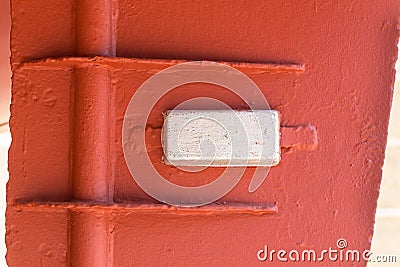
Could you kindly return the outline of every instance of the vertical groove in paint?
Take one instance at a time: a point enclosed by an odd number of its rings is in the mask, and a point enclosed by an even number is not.
[[[71,266],[86,266],[105,267],[110,266],[110,251],[112,243],[110,239],[111,235],[109,229],[108,214],[104,211],[89,212],[81,211],[71,211],[71,238],[70,249],[71,253],[70,258]]]
[[[69,165],[68,172],[69,170],[68,181],[68,190],[70,198],[70,200],[73,196],[73,181],[74,169],[73,171],[74,165],[74,150],[75,128],[75,95],[76,73],[76,68],[72,68],[70,72],[71,76],[70,84],[69,105],[69,120],[70,140],[68,157],[69,161]]]
[[[107,70],[99,66],[77,67],[75,78],[75,90],[74,105],[75,109],[74,154],[72,190],[73,199],[85,201],[92,201],[107,202],[112,201],[112,190],[110,190],[111,179],[109,170],[110,124],[109,126],[110,95],[111,95],[109,74]]]
[[[74,170],[73,172],[74,164],[74,147],[75,125],[75,119],[74,121],[75,113],[75,95],[76,73],[76,69],[72,68],[70,72],[71,76],[70,84],[69,105],[69,112],[70,110],[69,116],[70,134],[69,159],[69,166],[68,187],[69,193],[72,198],[73,195],[73,180]],[[67,248],[66,258],[67,266],[72,267],[71,254],[72,232],[72,212],[70,209],[67,214],[68,218],[67,239]]]
[[[73,163],[71,185],[72,199],[84,201],[107,202],[113,202],[113,172],[110,165],[111,159],[110,141],[113,137],[113,133],[110,129],[111,123],[110,119],[112,90],[109,71],[99,66],[90,65],[76,68],[74,74],[73,110],[74,122],[72,152]],[[117,15],[113,0],[75,0],[73,10],[74,31],[73,36],[75,47],[75,54],[79,56],[116,56],[115,20]],[[71,266],[112,266],[112,235],[107,212],[70,211],[69,242],[70,247],[68,255]]]
[[[110,133],[111,81],[109,71],[101,66],[91,65],[75,68],[74,111],[74,128],[72,184],[72,199],[82,201],[113,202],[113,175],[110,164]],[[71,266],[109,266],[111,245],[111,238],[108,212],[104,211],[95,212],[91,211],[71,211],[70,220],[70,246],[69,255],[71,262]]]
[[[115,57],[117,52],[117,28],[118,10],[118,0],[115,0],[111,1],[111,8],[112,12],[111,23],[111,47],[111,56]]]
[[[71,254],[72,235],[72,213],[74,213],[70,210],[69,209],[67,215],[68,220],[67,237],[67,248],[66,259],[67,265],[68,267],[72,267]]]
[[[110,126],[109,129],[109,177],[110,177],[108,186],[109,186],[110,197],[110,201],[114,202],[114,186],[115,176],[116,170],[115,172],[116,160],[117,158],[115,145],[113,145],[116,140],[116,120],[115,122],[116,114],[115,100],[116,90],[116,83],[115,76],[113,71],[109,71],[110,82],[109,115],[108,122]]]
[[[115,30],[114,21],[113,0],[76,0],[75,5],[76,5],[75,12],[75,48],[78,56],[115,56],[115,51],[114,34]]]
[[[77,53],[77,47],[76,34],[77,18],[77,0],[71,2],[71,42],[73,46],[73,54],[76,55]]]

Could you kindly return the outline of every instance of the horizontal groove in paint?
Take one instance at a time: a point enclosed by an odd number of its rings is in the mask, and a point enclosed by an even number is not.
[[[33,210],[37,211],[58,210],[83,210],[92,211],[107,210],[115,212],[149,212],[177,214],[197,214],[201,215],[224,214],[252,214],[256,215],[273,214],[278,212],[278,207],[276,203],[251,204],[247,203],[215,203],[199,207],[189,207],[191,208],[173,206],[162,204],[128,202],[130,203],[110,203],[88,202],[28,202],[24,203],[18,203],[11,205],[20,210]]]
[[[150,72],[156,72],[163,68],[191,61],[185,60],[175,60],[153,59],[125,58],[120,58],[102,57],[96,56],[98,57],[74,57],[50,58],[34,61],[25,62],[21,63],[20,67],[74,67],[89,64],[101,65],[106,67],[115,68],[137,69],[138,65],[145,65],[147,70]],[[305,71],[305,67],[300,64],[263,63],[228,62],[218,62],[227,65],[249,74],[262,74],[293,73],[301,73]]]

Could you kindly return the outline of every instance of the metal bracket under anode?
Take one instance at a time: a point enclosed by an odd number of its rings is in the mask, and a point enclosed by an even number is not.
[[[147,212],[160,214],[161,213],[181,215],[189,214],[188,215],[243,214],[252,214],[256,215],[271,214],[276,214],[278,211],[277,203],[214,203],[204,206],[192,208],[176,207],[158,203],[137,203],[133,202],[123,203],[114,203],[111,198],[111,201],[94,202],[90,201],[79,202],[75,201],[67,202],[38,202],[28,197],[23,202],[17,201],[11,204],[9,208],[14,208],[19,211],[24,210],[39,212],[51,210],[52,211],[73,211],[86,212],[91,214],[97,211],[120,212],[121,208],[126,213],[136,212],[140,213]],[[150,74],[154,74],[163,69],[179,63],[183,63],[185,61],[173,60],[139,59],[133,58],[89,57],[68,57],[66,58],[51,58],[34,61],[24,62],[15,67],[21,70],[35,70],[46,71],[53,68],[69,70],[79,69],[76,75],[78,79],[85,76],[80,73],[82,67],[92,69],[96,72],[99,71],[100,78],[93,79],[97,82],[102,76],[103,70],[107,70],[104,74],[123,68],[127,70],[144,72]],[[306,124],[300,125],[280,125],[280,140],[281,156],[299,150],[313,150],[317,145],[317,131],[314,126]],[[262,64],[229,62],[222,62],[243,72],[248,75],[291,74],[304,73],[304,66],[297,64],[284,64],[266,63]],[[152,136],[159,136],[161,129],[161,125],[146,125],[146,133],[152,133]],[[162,149],[157,142],[152,146],[156,149]],[[111,191],[106,188],[107,192]]]

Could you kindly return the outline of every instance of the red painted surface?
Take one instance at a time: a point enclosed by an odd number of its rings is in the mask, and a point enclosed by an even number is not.
[[[0,126],[0,133],[1,133],[9,129],[3,124],[8,121],[10,113],[9,108],[11,96],[11,78],[10,59],[9,61],[10,53],[10,44],[9,40],[10,38],[9,31],[10,33],[11,20],[10,11],[9,13],[10,4],[8,0],[0,0],[0,7],[1,5],[0,14],[0,67],[1,71],[0,72]]]
[[[201,2],[165,1],[42,1],[12,0],[12,48],[13,91],[11,126],[13,141],[10,152],[7,221],[8,262],[10,266],[51,266],[236,265],[257,265],[257,251],[267,245],[272,249],[310,249],[321,250],[334,247],[338,238],[346,238],[350,249],[368,250],[371,240],[385,147],[388,119],[393,89],[400,3],[394,0],[376,1],[317,1]],[[217,204],[192,210],[171,208],[158,204],[138,187],[130,175],[122,154],[121,135],[122,119],[130,99],[140,85],[153,74],[177,62],[168,59],[266,63],[261,65],[243,64],[235,65],[255,81],[265,95],[272,109],[280,111],[282,127],[282,160],[278,166],[272,168],[266,182],[254,194],[247,191],[253,169],[249,168],[238,185]],[[222,170],[213,167],[200,173],[189,174],[161,163],[160,129],[162,125],[162,113],[185,100],[199,96],[213,97],[224,101],[234,108],[245,108],[244,102],[223,89],[212,85],[192,84],[177,88],[158,101],[148,121],[147,149],[154,165],[165,178],[180,184],[194,185],[209,182]],[[338,266],[338,262],[325,261],[322,266]],[[81,56],[108,56],[87,59]],[[167,60],[148,60],[144,58],[162,58]],[[300,267],[314,264],[301,262]],[[281,264],[275,260],[270,266]]]

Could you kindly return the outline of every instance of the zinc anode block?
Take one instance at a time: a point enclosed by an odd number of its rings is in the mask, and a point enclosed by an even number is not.
[[[278,112],[271,110],[240,111],[226,110],[173,110],[166,112],[165,117],[162,134],[162,142],[164,153],[164,162],[171,165],[180,166],[274,166],[278,164],[280,159],[280,152],[279,117]]]

